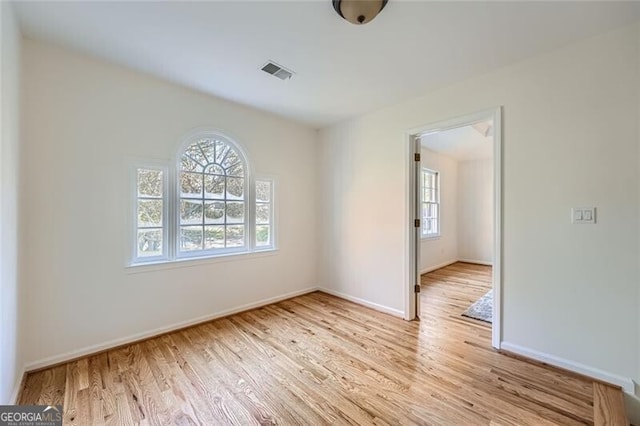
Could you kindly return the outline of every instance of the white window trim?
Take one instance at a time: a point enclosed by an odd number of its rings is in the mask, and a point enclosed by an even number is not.
[[[130,274],[150,272],[199,266],[210,264],[240,261],[271,256],[277,254],[278,248],[272,248],[270,249],[261,249],[253,252],[231,253],[213,256],[182,258],[169,260],[130,264],[125,266],[126,273]]]
[[[424,232],[424,223],[422,223],[425,219],[421,216],[421,225],[420,234],[422,240],[436,240],[441,238],[442,221],[441,202],[441,196],[440,198],[441,190],[440,182],[441,180],[441,174],[439,171],[431,169],[426,167],[422,167],[421,172],[421,180],[420,203],[421,207],[420,211],[422,212],[425,201],[424,200],[424,185],[423,187],[424,179],[424,173],[428,172],[432,173],[436,175],[436,187],[437,199],[436,203],[438,207],[438,215],[437,219],[438,227],[438,233],[426,234]]]
[[[278,227],[277,222],[276,196],[277,186],[276,179],[272,176],[261,175],[256,177],[252,184],[252,188],[254,192],[253,204],[254,212],[257,201],[255,195],[256,182],[260,181],[267,181],[271,183],[270,206],[271,245],[263,246],[257,247],[256,242],[255,233],[252,241],[255,246],[253,251],[258,252],[264,251],[277,250],[277,240],[275,231]],[[254,226],[254,230],[258,226],[255,222]]]
[[[204,130],[195,130],[184,137],[175,156],[175,163],[171,180],[174,199],[169,201],[170,205],[175,209],[178,209],[180,198],[180,189],[178,183],[178,179],[181,168],[181,159],[185,149],[199,139],[204,138],[213,138],[222,140],[237,151],[240,156],[244,166],[245,218],[245,245],[241,247],[226,248],[222,249],[201,250],[190,252],[181,252],[179,235],[180,225],[180,216],[177,210],[170,216],[174,219],[170,235],[174,235],[172,259],[180,260],[178,259],[213,257],[238,253],[249,253],[253,251],[252,241],[254,232],[251,225],[255,223],[253,204],[251,200],[255,200],[255,193],[252,189],[253,183],[251,168],[245,151],[235,140],[218,131],[202,129]]]
[[[168,201],[170,190],[170,172],[168,162],[160,160],[144,159],[146,160],[136,160],[129,166],[129,182],[131,186],[130,195],[130,221],[131,237],[129,247],[130,252],[129,257],[129,264],[143,264],[165,262],[169,260],[170,254],[169,234],[168,223],[170,216],[170,206]],[[163,255],[159,256],[137,257],[138,231],[138,225],[137,221],[138,209],[138,190],[137,173],[139,169],[161,170],[163,174],[163,192],[162,196],[163,204],[163,218],[162,222],[163,248]]]
[[[181,170],[180,164],[184,150],[198,139],[210,137],[211,138],[220,139],[228,145],[239,152],[244,168],[244,201],[245,205],[244,238],[245,242],[244,246],[219,249],[201,250],[189,252],[184,252],[180,250],[180,214],[176,211],[173,216],[174,220],[172,232],[175,236],[174,247],[174,259],[185,259],[203,257],[213,257],[236,253],[249,253],[252,251],[251,240],[253,233],[250,224],[255,222],[252,205],[255,200],[255,195],[251,190],[250,186],[253,181],[248,159],[246,154],[239,144],[232,139],[218,132],[202,131],[201,132],[191,133],[183,139],[177,154],[175,156],[174,176],[171,180],[175,186],[171,192],[175,199],[169,203],[177,209],[180,203],[180,190],[178,187],[178,180]]]
[[[173,265],[181,267],[197,264],[229,260],[233,257],[278,251],[277,240],[276,178],[269,176],[261,176],[254,178],[248,158],[243,147],[232,138],[217,130],[197,129],[184,136],[174,158],[173,167],[169,167],[170,161],[154,160],[135,160],[131,163],[129,180],[131,188],[129,200],[132,205],[130,217],[132,222],[129,227],[131,234],[128,259],[125,268],[142,268],[148,270],[164,269]],[[221,139],[236,149],[242,158],[245,168],[245,235],[245,247],[189,252],[181,252],[179,248],[180,241],[179,236],[180,218],[179,214],[180,190],[178,183],[181,159],[184,149],[196,139],[209,137]],[[144,257],[137,257],[137,170],[141,168],[163,170],[163,249],[164,256]],[[271,181],[271,246],[256,247],[255,230],[256,226],[255,209],[256,200],[255,189],[257,180]]]

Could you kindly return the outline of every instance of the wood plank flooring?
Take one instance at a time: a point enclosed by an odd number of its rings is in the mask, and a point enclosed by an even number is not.
[[[94,425],[295,424],[311,425],[334,424],[516,425],[593,424],[593,383],[580,377],[499,354],[490,348],[490,326],[459,315],[489,288],[491,268],[459,263],[423,276],[422,319],[419,323],[406,321],[318,292],[182,330],[28,375],[19,403],[28,404],[64,404],[64,424]]]
[[[602,383],[594,383],[594,421],[595,425],[612,426],[630,426],[626,417],[623,392],[619,389]]]

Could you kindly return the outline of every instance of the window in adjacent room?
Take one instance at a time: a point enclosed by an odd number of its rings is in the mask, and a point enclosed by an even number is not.
[[[440,185],[439,172],[423,168],[422,173],[422,237],[425,238],[435,237],[440,235]]]

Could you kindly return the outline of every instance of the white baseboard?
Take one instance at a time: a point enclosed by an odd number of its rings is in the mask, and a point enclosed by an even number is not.
[[[212,320],[275,303],[284,300],[319,290],[317,287],[310,287],[305,289],[292,292],[251,303],[230,309],[184,321],[167,326],[117,339],[54,356],[28,363],[24,370],[27,372],[44,368],[92,354],[159,335],[169,332]]]
[[[397,317],[404,318],[404,311],[392,308],[372,302],[327,288],[320,287],[318,290],[335,296],[352,302],[358,304],[368,307],[381,312],[392,315]]]
[[[428,267],[424,269],[420,270],[420,275],[434,271],[445,267],[453,264],[457,262],[460,262],[476,264],[489,266],[493,266],[493,263],[485,261],[468,259],[457,259],[453,260],[447,261],[437,265]]]
[[[582,364],[544,353],[518,345],[503,341],[501,344],[501,349],[561,368],[615,385],[619,386],[627,393],[634,394],[634,383],[632,379],[624,377]]]
[[[455,263],[459,260],[455,259],[453,260],[447,261],[440,264],[434,266],[428,267],[420,271],[420,275],[434,271],[438,269],[443,268],[450,265]]]
[[[493,262],[483,261],[483,260],[463,259],[458,259],[459,262],[469,263],[483,265],[489,266],[493,266]]]
[[[11,405],[17,405],[18,401],[18,397],[23,384],[25,379],[26,371],[24,366],[20,369],[20,373],[17,381],[14,385],[14,389],[11,396],[8,404]]]

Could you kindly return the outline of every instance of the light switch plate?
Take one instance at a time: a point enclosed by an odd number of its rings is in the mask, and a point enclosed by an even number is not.
[[[583,217],[582,210],[578,209],[573,209],[573,218],[574,222],[579,222],[583,220]]]
[[[596,207],[577,207],[571,209],[571,220],[573,224],[596,224]]]

